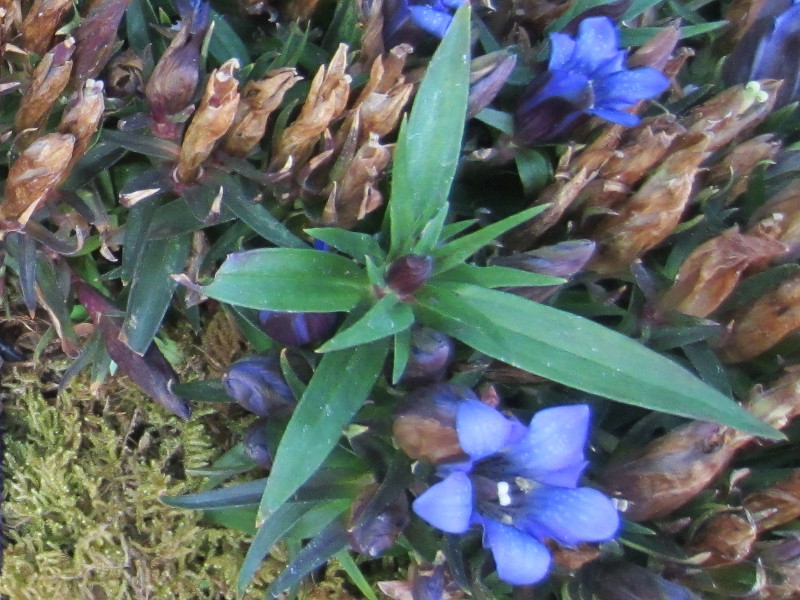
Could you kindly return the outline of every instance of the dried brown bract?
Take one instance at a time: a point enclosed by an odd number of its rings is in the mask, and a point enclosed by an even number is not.
[[[14,125],[17,132],[40,127],[44,122],[54,104],[66,87],[69,81],[73,63],[71,59],[74,51],[75,42],[74,38],[67,38],[64,42],[60,43],[46,54],[34,70],[30,84],[24,95],[19,109],[15,117]]]
[[[64,16],[73,4],[73,0],[34,0],[27,13],[21,27],[22,41],[22,46],[25,50],[42,56],[50,47],[54,34],[61,24]]]
[[[72,157],[62,180],[68,175],[75,163],[83,157],[93,137],[97,133],[104,109],[103,81],[88,79],[83,88],[72,95],[63,114],[58,129],[59,133],[70,134],[76,138]]]

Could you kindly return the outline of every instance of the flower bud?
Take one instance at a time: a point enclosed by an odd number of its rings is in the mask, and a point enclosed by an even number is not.
[[[31,81],[28,88],[23,96],[20,107],[15,116],[14,125],[17,132],[32,128],[37,128],[44,124],[52,107],[69,82],[70,74],[73,64],[72,58],[75,44],[74,38],[68,38],[56,46],[43,57],[33,72]]]
[[[75,138],[71,135],[54,133],[43,136],[31,144],[10,166],[3,199],[0,209],[0,219],[15,220],[24,225],[30,217],[41,205],[58,184],[69,165],[75,144]]]
[[[117,30],[130,0],[100,0],[93,3],[89,11],[73,34],[76,41],[75,66],[72,75],[74,87],[80,87],[87,79],[96,78],[105,66],[113,50]]]
[[[685,587],[667,580],[655,573],[652,569],[626,563],[618,563],[610,565],[606,564],[592,570],[591,587],[593,593],[598,600],[699,600],[701,599]]]
[[[238,59],[230,59],[211,74],[202,100],[190,123],[183,141],[176,171],[177,180],[184,184],[190,184],[197,178],[201,165],[211,153],[216,143],[227,131],[233,121],[239,100],[238,83],[232,72],[239,67]]]
[[[503,257],[498,257],[491,260],[491,264],[505,267],[514,268],[529,272],[569,279],[581,271],[593,256],[597,245],[592,240],[570,240],[524,253]],[[553,286],[517,287],[505,290],[510,292],[538,302],[543,302],[560,289],[559,285]]]
[[[327,340],[333,333],[339,321],[339,313],[298,313],[262,310],[259,314],[262,330],[270,337],[284,346],[292,347],[311,346]]]
[[[464,460],[468,458],[460,446],[456,429],[456,414],[459,404],[466,400],[479,400],[474,392],[467,387],[448,383],[442,383],[421,388],[408,394],[396,411],[392,432],[399,446],[413,460],[423,460],[435,464],[440,464]]]
[[[261,417],[285,416],[293,411],[296,403],[293,393],[287,384],[281,372],[279,359],[276,354],[250,356],[239,360],[230,365],[223,377],[223,383],[227,393],[232,398],[245,409]]]
[[[241,157],[245,156],[256,147],[265,134],[269,116],[279,108],[287,91],[302,79],[293,68],[282,68],[267,73],[267,77],[258,81],[250,81],[246,85],[233,122],[225,138],[223,148],[228,154]]]
[[[192,102],[199,80],[200,48],[209,26],[209,4],[201,0],[182,0],[177,3],[181,21],[179,31],[155,66],[145,88],[145,95],[150,105],[154,135],[166,138],[178,138],[181,129],[180,125],[170,121],[170,117],[184,111]]]
[[[143,92],[143,75],[144,65],[142,60],[132,49],[128,49],[112,58],[108,65],[105,78],[107,93],[110,97],[119,98],[126,98]]]
[[[378,484],[371,484],[361,491],[352,504],[347,529],[351,548],[358,553],[374,558],[379,556],[386,550],[392,547],[401,533],[410,523],[409,507],[408,500],[404,493],[400,494],[378,514],[369,520],[362,522],[362,517],[364,510],[370,507],[370,501],[374,498],[378,488]]]
[[[508,80],[516,65],[517,56],[505,50],[501,50],[473,59],[471,66],[471,85],[468,100],[467,119],[472,118],[489,105],[499,93]]]
[[[30,7],[21,27],[22,47],[29,52],[42,55],[51,47],[52,38],[59,27],[66,12],[72,7],[74,0],[35,0]]]
[[[386,273],[386,281],[388,286],[396,293],[403,296],[412,294],[425,284],[432,273],[433,269],[433,259],[429,256],[415,255],[411,254],[396,259],[389,267]]]
[[[268,448],[266,427],[268,419],[260,418],[248,426],[243,435],[242,444],[245,455],[262,468],[266,469],[270,469],[273,463],[273,458]]]
[[[434,329],[422,326],[416,326],[412,329],[410,353],[406,367],[399,384],[411,387],[415,387],[433,383],[444,378],[448,368],[453,359],[454,349],[454,343],[451,337]]]

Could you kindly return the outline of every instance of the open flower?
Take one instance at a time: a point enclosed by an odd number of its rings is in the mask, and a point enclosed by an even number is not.
[[[603,541],[614,537],[619,525],[619,516],[613,503],[598,490],[576,486],[586,464],[583,451],[589,424],[589,408],[585,404],[550,408],[536,414],[528,427],[475,400],[467,400],[458,407],[456,425],[460,445],[471,459],[465,462],[440,466],[436,474],[444,478],[418,497],[413,505],[413,511],[434,527],[450,533],[465,533],[472,525],[481,524],[484,530],[483,544],[493,553],[499,578],[511,584],[525,585],[537,582],[547,575],[551,559],[549,550],[542,542],[547,539],[570,546],[583,542]]]
[[[647,67],[630,70],[625,69],[626,51],[618,48],[617,32],[612,21],[606,17],[590,17],[580,22],[577,38],[561,33],[550,34],[551,55],[547,70],[535,78],[524,92],[515,116],[515,136],[522,141],[529,142],[549,141],[567,132],[589,116],[593,115],[621,125],[632,126],[640,122],[638,117],[625,111],[641,100],[656,97],[667,88],[669,81],[659,70]]]
[[[384,4],[384,42],[386,47],[390,48],[403,43],[409,43],[415,45],[424,40],[426,34],[440,38],[444,36],[453,18],[454,11],[461,5],[461,0],[387,0]]]

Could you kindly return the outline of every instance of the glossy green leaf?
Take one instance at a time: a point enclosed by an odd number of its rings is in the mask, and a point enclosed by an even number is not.
[[[365,272],[352,261],[342,256],[310,249],[267,248],[236,253],[229,256],[218,271],[213,282],[199,288],[207,296],[230,304],[263,310],[306,312],[326,312],[349,311],[367,294],[370,288]]]
[[[342,429],[352,418],[362,405],[381,371],[388,349],[388,340],[381,340],[350,349],[324,354],[286,429],[275,456],[275,460],[260,507],[260,515],[266,516],[283,504],[318,468],[336,445],[341,436]]]
[[[373,236],[367,234],[336,228],[311,228],[306,230],[309,235],[352,257],[359,263],[365,263],[367,257],[378,263],[385,262],[385,254]]]
[[[209,14],[214,26],[213,34],[209,43],[209,53],[218,61],[222,63],[232,58],[238,59],[240,65],[246,65],[250,63],[250,55],[247,47],[236,32],[227,22],[223,16],[213,9],[210,9]]]
[[[412,248],[412,253],[423,255],[429,255],[440,241],[445,222],[449,211],[449,204],[446,203],[441,206],[439,210],[429,221],[423,228],[420,234],[418,243]]]
[[[461,151],[461,141],[463,133],[469,87],[470,4],[464,4],[457,12],[444,38],[437,48],[418,91],[408,121],[401,130],[396,149],[390,206],[391,224],[391,256],[395,257],[407,253],[427,223],[446,203]]]
[[[417,299],[424,308],[420,313],[427,324],[456,338],[490,356],[565,385],[629,404],[676,415],[719,423],[772,439],[781,439],[781,434],[744,410],[737,404],[678,365],[635,341],[589,320],[506,293],[467,285],[456,285],[434,289],[430,286]],[[485,331],[493,331],[502,337],[502,343],[487,335]]]
[[[378,600],[377,596],[350,553],[344,550],[337,553],[335,556],[337,560],[347,574],[350,579],[364,596],[369,600]]]
[[[188,400],[203,402],[220,403],[233,403],[234,401],[226,392],[221,380],[219,379],[208,379],[204,380],[175,384],[172,389],[174,393],[179,396]]]
[[[144,354],[160,327],[170,303],[177,284],[171,277],[183,270],[191,248],[191,236],[184,235],[165,240],[153,240],[147,244],[133,273],[125,318],[123,323],[121,337],[135,353]]]
[[[461,264],[441,274],[430,279],[429,284],[435,285],[439,282],[453,282],[473,284],[488,288],[538,286],[550,286],[563,284],[566,280],[562,278],[529,272],[523,270],[499,266],[480,267],[475,265]]]
[[[145,134],[137,132],[124,132],[111,129],[104,129],[101,134],[100,140],[152,158],[157,158],[175,161],[179,157],[180,149],[176,144],[170,141],[154,137],[149,134]]]
[[[403,376],[410,354],[411,340],[411,327],[409,329],[399,332],[394,337],[393,357],[392,382],[395,386]]]
[[[370,308],[363,316],[350,326],[338,332],[335,336],[320,347],[318,352],[327,352],[339,350],[378,340],[408,329],[414,322],[413,312],[408,304],[399,300],[394,294],[387,294]]]
[[[233,485],[229,487],[180,496],[163,496],[159,498],[163,503],[173,507],[189,509],[207,509],[257,505],[265,487],[267,479],[263,478],[258,480]]]
[[[500,221],[482,228],[477,231],[454,240],[435,249],[432,254],[436,262],[434,268],[435,273],[442,273],[462,263],[476,252],[507,231],[529,220],[547,208],[547,204],[530,208]]]

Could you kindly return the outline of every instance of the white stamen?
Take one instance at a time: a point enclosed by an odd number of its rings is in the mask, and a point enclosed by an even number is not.
[[[502,506],[509,506],[512,502],[511,498],[509,494],[510,487],[508,483],[509,482],[501,481],[497,483],[497,487],[498,503]]]

